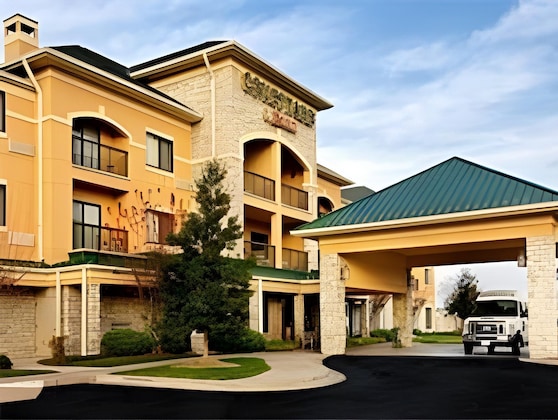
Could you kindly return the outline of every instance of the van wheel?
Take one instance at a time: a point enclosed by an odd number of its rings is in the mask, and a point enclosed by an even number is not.
[[[495,346],[493,345],[489,345],[488,348],[488,353],[489,355],[493,355],[495,351]]]
[[[472,354],[473,350],[473,346],[472,344],[464,343],[464,353],[467,354]]]

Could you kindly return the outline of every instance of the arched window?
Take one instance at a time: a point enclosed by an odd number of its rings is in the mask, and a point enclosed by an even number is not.
[[[325,197],[318,197],[318,207],[317,205],[318,211],[318,217],[321,217],[333,211],[334,209],[333,203],[328,199]]]

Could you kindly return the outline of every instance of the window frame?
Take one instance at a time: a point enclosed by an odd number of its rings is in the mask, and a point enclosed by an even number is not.
[[[0,132],[6,133],[6,94],[4,91],[0,91]]]
[[[146,165],[161,170],[172,173],[174,172],[174,141],[149,131],[146,134]],[[151,149],[150,144],[150,136],[152,141],[153,140],[157,142],[157,146],[156,150]],[[164,146],[168,146],[168,150],[164,154],[162,148]],[[157,162],[158,163],[151,162],[155,157]],[[163,155],[166,155],[166,159],[163,160]],[[156,157],[152,155],[156,153]],[[170,166],[170,168],[166,166]]]
[[[425,309],[425,328],[428,329],[433,329],[433,316],[432,318],[433,313],[432,308],[428,307],[426,308]]]
[[[74,119],[72,126],[72,163],[84,167],[98,170],[102,167],[100,165],[101,145],[101,131],[99,127],[87,120],[79,119]],[[90,165],[86,164],[84,160],[85,160],[84,146],[86,143],[91,146],[92,150],[91,156],[91,161]],[[86,128],[93,129],[95,130],[97,135],[96,142],[86,138],[84,133]],[[80,149],[77,155],[74,148],[76,140],[79,144]],[[93,164],[94,156],[93,151],[96,151],[96,165]],[[74,159],[79,156],[79,163]],[[79,135],[74,134],[79,130]]]
[[[5,228],[7,225],[7,218],[6,211],[7,207],[6,203],[7,199],[7,185],[4,183],[0,182],[0,228]]]
[[[78,200],[73,200],[72,205],[73,205],[72,214],[72,249],[89,249],[100,250],[101,225],[102,227],[101,218],[101,205],[90,203]],[[86,223],[86,214],[85,213],[86,207],[96,208],[97,212],[98,224]],[[92,247],[86,246],[86,228],[90,228],[92,233],[97,232],[97,241],[96,248],[94,237],[92,237]],[[76,203],[81,206],[81,220],[76,220],[75,207]],[[75,233],[78,226],[80,227],[80,246],[76,246],[77,239]]]

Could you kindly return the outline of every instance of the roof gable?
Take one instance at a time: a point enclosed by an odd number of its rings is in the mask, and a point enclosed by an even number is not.
[[[94,67],[100,70],[105,71],[127,82],[147,90],[154,94],[166,99],[169,101],[185,107],[191,109],[186,105],[178,101],[174,98],[155,88],[149,85],[136,80],[130,76],[130,69],[127,67],[119,63],[93,51],[78,45],[66,45],[64,46],[55,46],[50,48]]]
[[[446,161],[369,196],[361,199],[310,223],[300,226],[297,230],[324,228],[395,220],[498,208],[547,202],[558,201],[558,192],[462,159],[456,156]]]
[[[223,41],[208,41],[198,45],[191,47],[169,54],[135,65],[130,68],[130,70],[132,73],[167,62],[201,51],[205,50],[214,46],[224,43],[228,41],[221,40]]]

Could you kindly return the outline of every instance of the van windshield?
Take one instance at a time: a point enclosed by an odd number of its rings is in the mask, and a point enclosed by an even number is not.
[[[518,304],[516,301],[508,300],[492,300],[490,301],[477,301],[476,306],[472,314],[474,316],[518,316]]]

